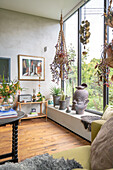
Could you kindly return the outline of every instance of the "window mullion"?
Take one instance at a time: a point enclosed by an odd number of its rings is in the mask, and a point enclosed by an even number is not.
[[[81,23],[81,8],[79,8],[78,11],[78,57],[77,61],[78,69],[78,76],[77,74],[78,78],[78,85],[77,83],[78,87],[81,83],[81,49],[80,36],[79,32]]]
[[[106,83],[104,79],[103,93],[103,110],[105,107],[107,103],[108,105],[108,98],[109,90],[105,83]],[[108,30],[109,32],[107,25],[105,23],[105,16],[104,19],[104,44],[105,42],[105,38],[106,34],[105,36],[106,30],[107,28],[107,36],[108,34]],[[106,13],[108,6],[108,0],[104,0],[104,13]],[[107,38],[107,43],[108,41],[108,36]],[[106,56],[105,55],[105,57],[106,57]],[[106,75],[105,74],[105,76],[106,76]]]

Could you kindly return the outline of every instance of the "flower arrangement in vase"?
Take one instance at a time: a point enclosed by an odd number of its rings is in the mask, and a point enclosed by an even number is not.
[[[3,76],[3,80],[1,84],[0,85],[0,105],[4,106],[6,110],[11,108],[13,104],[15,97],[16,94],[18,90],[22,90],[22,89],[19,84],[19,81],[15,80],[11,81],[7,83],[6,82],[4,78],[4,74]]]

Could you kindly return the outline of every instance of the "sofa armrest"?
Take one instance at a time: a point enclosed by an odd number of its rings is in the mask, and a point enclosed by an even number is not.
[[[91,123],[91,141],[92,143],[98,133],[101,127],[106,121],[107,120],[102,120],[101,118],[100,120],[96,120]]]

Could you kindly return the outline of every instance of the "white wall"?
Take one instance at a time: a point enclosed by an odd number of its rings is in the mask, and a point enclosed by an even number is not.
[[[50,66],[49,66],[53,59],[55,54],[55,46],[57,42],[59,30],[59,21],[34,16],[16,12],[0,9],[0,57],[10,57],[11,59],[11,79],[13,79],[18,76],[18,62],[17,57],[19,54],[45,57],[45,81],[41,81],[41,92],[47,97],[49,96],[50,86],[56,85],[52,83],[51,78]],[[28,88],[22,93],[33,93],[33,88],[36,88],[38,93],[38,82],[36,81],[21,81],[21,86]],[[47,52],[44,52],[44,47],[47,46]]]
[[[11,59],[11,79],[18,78],[18,56],[19,54],[45,57],[45,81],[41,81],[41,91],[42,95],[45,95],[47,99],[48,98],[50,93],[50,88],[56,84],[51,81],[52,78],[50,70],[50,64],[53,60],[55,53],[55,46],[57,42],[59,30],[59,21],[55,20],[48,19],[31,15],[20,13],[2,9],[0,9],[0,57],[10,57]],[[34,87],[38,93],[38,86],[39,82],[37,81],[21,81],[20,83],[21,87],[23,87],[27,88],[26,90],[21,93],[26,94],[33,94],[33,89]],[[48,51],[44,52],[44,47],[47,46],[47,50]]]

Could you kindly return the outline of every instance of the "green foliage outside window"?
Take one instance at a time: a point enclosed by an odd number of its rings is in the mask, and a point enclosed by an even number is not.
[[[89,102],[87,108],[87,109],[91,110],[102,111],[103,109],[103,86],[98,86],[97,80],[95,75],[95,66],[99,61],[99,59],[94,58],[89,62],[87,62],[88,56],[89,58],[88,53],[86,55],[82,55],[82,57],[81,62],[82,60],[81,67],[81,79],[82,83],[86,83],[88,85],[87,89],[89,93],[89,98],[88,96]],[[72,81],[75,87],[77,86],[77,67],[76,63],[74,63],[71,68],[71,71],[69,75],[69,78],[66,83],[66,94],[71,95],[71,104],[72,102],[72,98],[73,88]],[[75,51],[71,43],[68,54],[69,52],[70,57],[76,57]],[[74,87],[74,91],[75,93],[76,87],[75,89]],[[75,59],[76,61],[76,58]]]
[[[68,80],[66,80],[66,94],[69,96],[71,96],[70,103],[71,104],[72,104],[73,96],[73,86],[74,84],[74,88],[77,84],[77,72],[76,59],[76,55],[73,45],[72,47],[72,42],[69,47],[68,54],[71,60],[72,59],[74,58],[74,61],[71,65],[71,69],[69,74],[68,75]]]
[[[81,77],[82,83],[86,83],[88,86],[87,91],[88,89],[89,94],[89,98],[88,96],[89,102],[87,108],[87,109],[91,110],[102,111],[103,107],[103,88],[102,86],[98,86],[97,79],[95,75],[95,65],[98,61],[99,63],[99,59],[94,58],[89,62],[87,64],[87,58],[89,57],[87,53],[86,55],[82,55],[82,69],[81,67],[82,71],[81,69],[82,76]]]

